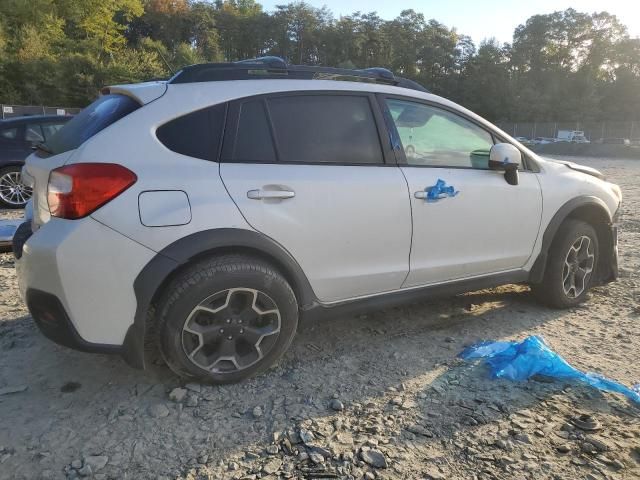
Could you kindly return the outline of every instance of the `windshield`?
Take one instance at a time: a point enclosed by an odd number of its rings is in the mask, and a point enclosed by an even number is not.
[[[128,96],[117,94],[103,95],[83,110],[66,124],[54,135],[47,142],[44,148],[52,154],[58,154],[78,148],[81,144],[107,127],[140,107],[138,103]]]

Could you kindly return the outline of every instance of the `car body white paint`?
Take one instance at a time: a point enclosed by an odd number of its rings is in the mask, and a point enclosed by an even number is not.
[[[129,95],[146,104],[91,138],[76,150],[42,160],[34,155],[27,160],[26,173],[35,183],[33,223],[35,232],[25,245],[23,258],[17,261],[21,288],[34,287],[59,296],[79,334],[88,342],[120,345],[134,317],[136,302],[133,292],[133,280],[155,254],[174,242],[192,233],[227,228],[261,231],[285,247],[300,264],[319,300],[326,304],[507,271],[529,271],[540,252],[544,230],[560,207],[577,196],[592,195],[604,201],[612,217],[620,202],[619,191],[606,182],[537,156],[504,132],[459,105],[434,95],[385,85],[323,80],[247,80],[168,85],[156,82],[140,85],[111,87],[111,91]],[[424,100],[465,115],[524,151],[540,165],[540,173],[520,172],[520,186],[508,185],[498,171],[399,167],[382,168],[335,166],[221,164],[181,155],[166,148],[155,136],[157,126],[198,109],[239,98],[268,93],[325,90],[385,93]],[[45,192],[50,171],[60,165],[84,162],[120,163],[138,176],[136,184],[83,220],[50,219]],[[150,191],[182,191],[189,199],[191,220],[181,225],[159,220],[144,224],[139,207],[140,194]],[[440,177],[460,190],[460,195],[432,204],[413,197],[414,192],[433,184]],[[296,197],[282,201],[257,201],[246,198],[247,191],[262,188],[292,188]],[[172,199],[158,197],[160,207],[172,209]],[[146,204],[145,208],[157,215],[158,209]]]
[[[224,163],[221,167],[221,175],[232,197],[252,227],[274,239],[287,249],[298,262],[307,276],[319,300],[325,302],[343,300],[363,295],[396,290],[401,287],[409,271],[408,260],[411,242],[411,215],[405,179],[399,169],[373,166],[311,165],[267,165]],[[295,192],[294,199],[257,201],[247,198],[247,191],[254,189],[273,189],[277,187]]]
[[[127,238],[89,217],[78,220],[68,220],[53,218],[34,233],[24,247],[22,258],[16,262],[20,290],[23,297],[27,288],[34,288],[56,295],[63,305],[80,336],[88,342],[117,345],[122,344],[136,308],[136,300],[132,286],[133,281],[141,269],[155,256],[155,252]]]
[[[508,185],[502,173],[494,170],[415,168],[402,166],[402,170],[407,178],[412,198],[413,224],[413,243],[411,253],[411,272],[404,286],[415,286],[513,270],[522,268],[532,254],[539,232],[542,207],[542,196],[536,174],[528,172],[520,172],[520,183],[516,186]],[[434,203],[415,198],[415,192],[436,184],[438,179],[443,179],[460,193],[452,197],[445,197]]]

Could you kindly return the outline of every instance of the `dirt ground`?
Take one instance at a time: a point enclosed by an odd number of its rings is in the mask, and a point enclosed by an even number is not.
[[[290,351],[277,366],[264,375],[238,385],[217,387],[183,384],[165,368],[147,372],[130,369],[120,358],[74,352],[49,342],[38,331],[18,295],[12,256],[0,254],[0,478],[74,478],[86,476],[105,479],[187,478],[235,479],[277,478],[454,479],[640,479],[640,409],[622,397],[563,383],[532,382],[516,383],[488,379],[485,367],[460,362],[456,357],[463,347],[482,339],[519,339],[538,333],[578,368],[599,372],[629,385],[640,382],[640,161],[582,159],[623,186],[624,222],[620,237],[621,277],[617,283],[596,289],[585,306],[562,312],[537,306],[526,287],[510,286],[361,315],[303,323]],[[577,428],[571,421],[586,413],[598,422],[595,432]]]

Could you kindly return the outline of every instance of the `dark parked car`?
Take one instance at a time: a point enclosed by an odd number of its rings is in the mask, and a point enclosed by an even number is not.
[[[0,120],[0,207],[9,208],[23,208],[31,196],[31,189],[23,185],[21,181],[21,170],[26,158],[37,144],[48,141],[72,116],[49,116],[41,115],[35,116],[18,117]]]

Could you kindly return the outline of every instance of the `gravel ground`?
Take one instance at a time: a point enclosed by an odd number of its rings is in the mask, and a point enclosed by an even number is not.
[[[600,372],[629,385],[639,382],[640,320],[640,161],[584,159],[583,163],[598,167],[624,188],[624,220],[620,241],[622,278],[617,283],[596,289],[585,306],[561,312],[537,306],[526,287],[509,286],[357,316],[304,322],[287,356],[266,374],[238,385],[217,387],[183,384],[164,367],[147,372],[132,370],[118,357],[84,354],[58,347],[40,335],[18,296],[12,256],[0,254],[0,478],[72,478],[90,476],[105,479],[187,478],[234,479],[278,478],[437,479],[623,479],[640,478],[640,410],[621,397],[563,383],[530,382],[524,383],[490,380],[483,366],[462,363],[455,357],[464,346],[483,339],[519,339],[538,333],[578,368]],[[584,413],[597,421],[597,430],[585,432],[571,422]]]

